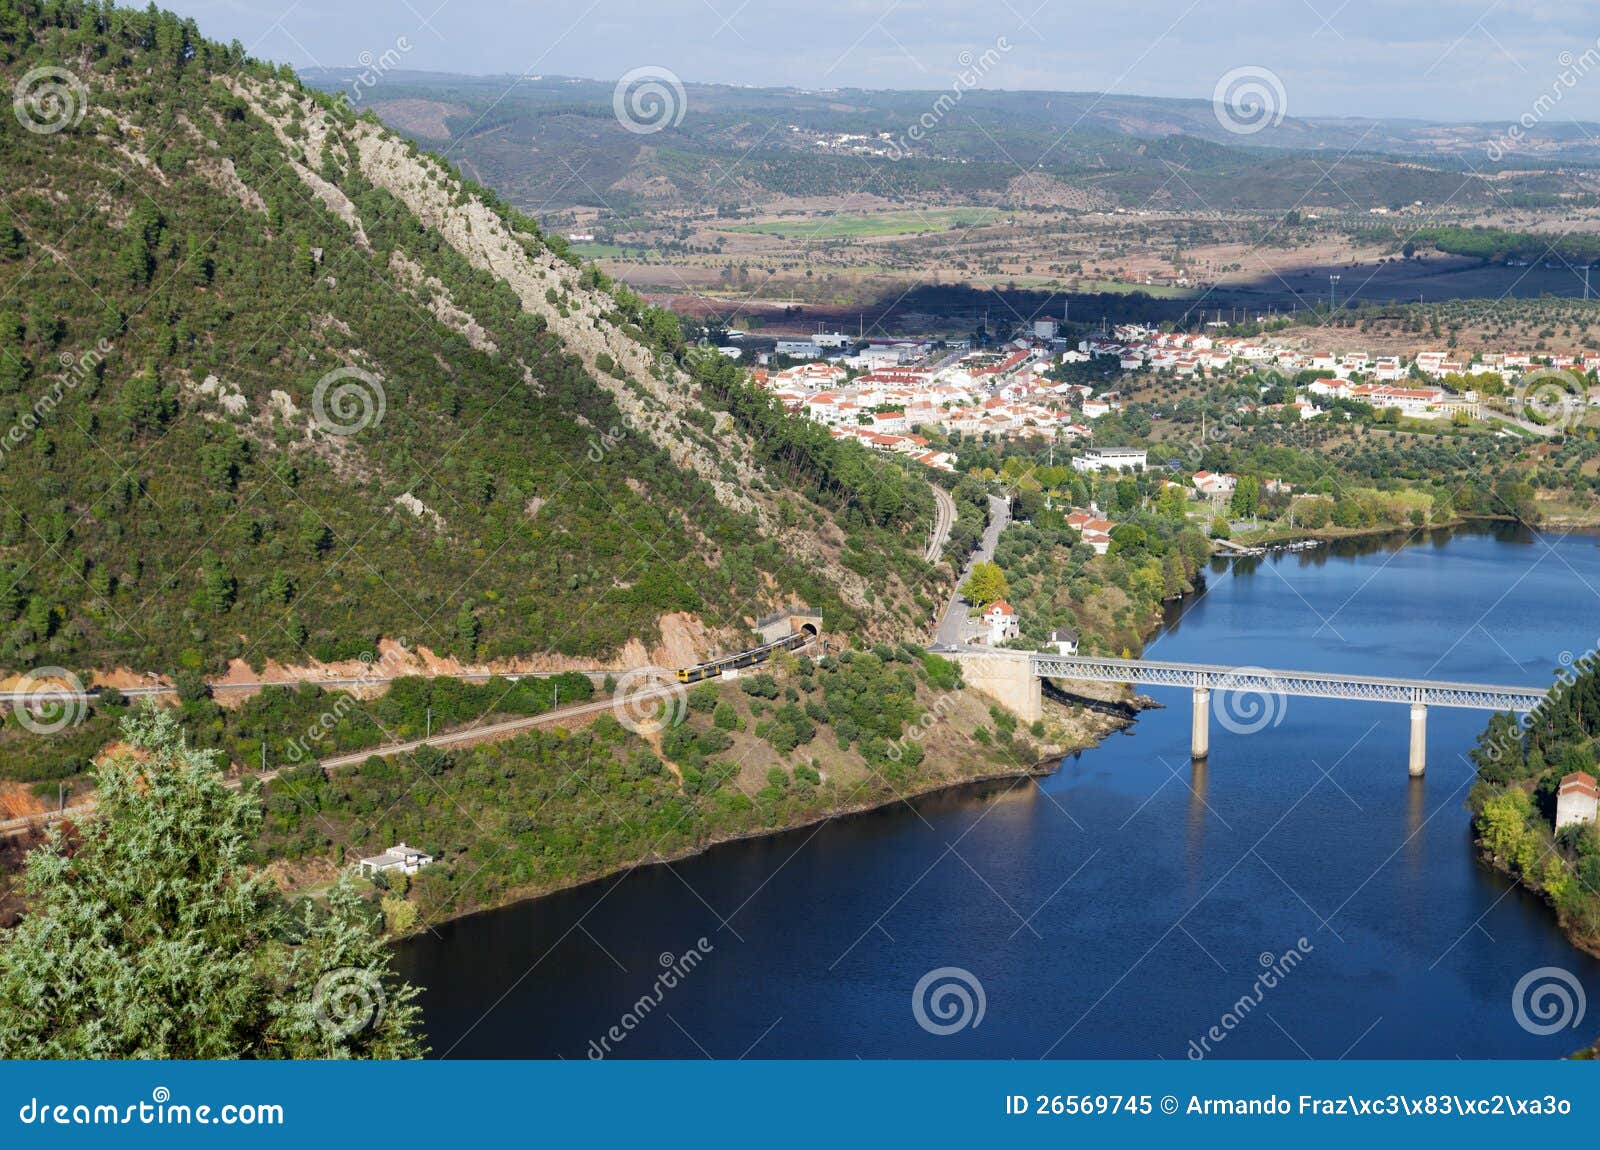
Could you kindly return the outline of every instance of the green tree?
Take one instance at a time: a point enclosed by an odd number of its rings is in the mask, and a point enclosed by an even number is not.
[[[1183,489],[1175,485],[1166,485],[1162,490],[1156,501],[1156,510],[1163,518],[1182,525],[1185,521],[1187,512],[1186,506],[1187,498]]]
[[[206,610],[218,614],[227,612],[233,604],[236,593],[236,581],[216,557],[208,553],[201,559],[201,579],[198,595],[199,604]]]
[[[123,718],[122,749],[98,770],[96,816],[82,824],[75,844],[58,831],[29,857],[25,882],[30,911],[17,928],[0,936],[0,1058],[419,1058],[417,990],[396,978],[384,948],[349,886],[336,888],[325,910],[308,906],[297,926],[284,911],[270,879],[249,861],[261,821],[259,797],[252,789],[230,790],[210,753],[187,747],[174,714],[148,706]]]
[[[961,592],[970,602],[982,606],[1006,598],[1009,593],[1009,588],[1005,574],[998,564],[991,562],[981,562],[974,565],[973,569],[961,588]]]
[[[1231,513],[1237,519],[1254,519],[1260,508],[1260,491],[1258,479],[1254,476],[1243,476],[1238,480],[1231,501]]]
[[[483,624],[473,610],[471,602],[464,602],[458,612],[455,623],[456,634],[469,657],[476,654],[478,643]]]

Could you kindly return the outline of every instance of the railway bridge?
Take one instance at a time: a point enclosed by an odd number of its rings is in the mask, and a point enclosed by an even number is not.
[[[966,647],[954,653],[967,681],[1029,721],[1042,717],[1041,683],[1042,678],[1191,689],[1193,696],[1191,752],[1195,760],[1208,757],[1213,693],[1251,695],[1258,699],[1244,719],[1224,724],[1247,731],[1266,725],[1255,721],[1264,713],[1272,723],[1280,717],[1284,698],[1291,696],[1399,703],[1410,706],[1410,775],[1423,775],[1426,756],[1426,717],[1429,706],[1520,712],[1536,710],[1548,696],[1548,689],[1540,688],[1317,672],[997,650]]]

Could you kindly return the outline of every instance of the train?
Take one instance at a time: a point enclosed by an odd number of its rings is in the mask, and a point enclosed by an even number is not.
[[[761,646],[692,666],[678,669],[675,674],[680,683],[692,683],[720,676],[724,671],[760,664],[779,651],[796,650],[812,642],[816,637],[813,633],[799,632]]]

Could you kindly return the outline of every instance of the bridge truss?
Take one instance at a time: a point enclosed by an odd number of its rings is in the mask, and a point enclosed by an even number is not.
[[[1414,704],[1498,711],[1527,712],[1537,709],[1548,697],[1548,689],[1273,669],[1095,657],[1036,654],[1030,658],[1032,672],[1037,677],[1285,696],[1298,696]]]

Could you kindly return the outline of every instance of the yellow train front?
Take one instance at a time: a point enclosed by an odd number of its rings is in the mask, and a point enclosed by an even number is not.
[[[692,683],[719,676],[729,670],[760,664],[780,650],[795,650],[807,644],[815,636],[805,633],[797,633],[768,644],[692,666],[678,669],[676,675],[679,682]]]

